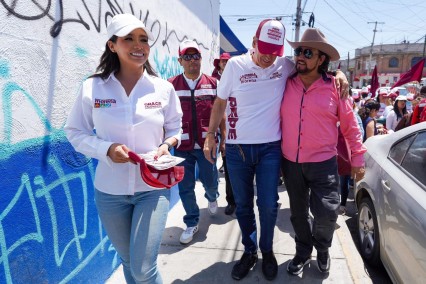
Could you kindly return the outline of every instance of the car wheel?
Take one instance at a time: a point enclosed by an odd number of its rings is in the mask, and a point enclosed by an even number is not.
[[[359,240],[360,252],[362,256],[370,265],[377,266],[380,264],[380,244],[379,231],[376,214],[373,204],[370,198],[363,198],[359,204],[358,221],[358,234]]]

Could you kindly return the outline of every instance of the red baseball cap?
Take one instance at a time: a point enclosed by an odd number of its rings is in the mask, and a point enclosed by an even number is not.
[[[256,37],[258,40],[258,44],[257,42],[259,52],[263,54],[269,54],[278,56],[282,56],[284,52],[284,47],[285,29],[283,25],[280,21],[271,19],[266,19],[260,23],[256,32]]]
[[[147,164],[144,159],[143,159],[137,154],[133,152],[129,151],[128,154],[130,159],[135,162],[140,164],[140,173],[142,178],[145,183],[152,187],[162,189],[166,188],[169,189],[178,183],[183,179],[184,175],[184,166],[176,166],[163,170],[159,170]]]
[[[214,59],[213,65],[217,68],[220,61],[221,60],[229,60],[231,57],[229,53],[225,52],[226,53],[222,53],[218,59]]]
[[[199,46],[194,40],[184,40],[184,41],[180,43],[179,48],[179,56],[181,56],[185,54],[188,49],[194,49],[199,53],[201,53]]]

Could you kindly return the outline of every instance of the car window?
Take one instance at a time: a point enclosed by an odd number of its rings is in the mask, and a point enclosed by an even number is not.
[[[396,162],[396,163],[401,164],[403,159],[405,155],[407,150],[411,144],[415,136],[413,135],[399,142],[393,146],[392,147],[389,154],[389,157]]]
[[[403,160],[402,167],[404,168],[419,181],[424,185],[426,185],[426,132],[422,132],[416,136],[414,141],[408,151]]]

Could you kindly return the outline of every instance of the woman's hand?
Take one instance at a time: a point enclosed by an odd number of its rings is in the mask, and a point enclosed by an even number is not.
[[[107,154],[114,163],[125,163],[130,162],[134,164],[136,163],[134,162],[129,158],[128,153],[130,150],[126,145],[117,143],[113,143],[109,148]]]

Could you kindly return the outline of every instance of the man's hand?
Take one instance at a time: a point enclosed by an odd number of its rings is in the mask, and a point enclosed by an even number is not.
[[[206,137],[204,144],[203,150],[205,158],[210,162],[213,164],[215,163],[214,159],[216,159],[216,155],[217,147],[214,135],[208,134]]]
[[[134,162],[129,158],[128,153],[130,150],[126,145],[117,143],[113,143],[109,148],[107,154],[107,156],[109,156],[113,162],[118,163],[125,163],[130,162],[134,164],[136,163]]]
[[[336,77],[335,83],[336,81],[336,86],[337,90],[340,90],[340,97],[343,99],[349,97],[349,84],[347,79],[345,75],[342,71],[338,70],[337,69],[335,79]]]
[[[351,172],[351,177],[357,182],[363,178],[365,174],[365,167],[352,167]]]

